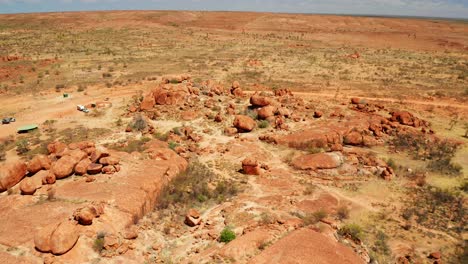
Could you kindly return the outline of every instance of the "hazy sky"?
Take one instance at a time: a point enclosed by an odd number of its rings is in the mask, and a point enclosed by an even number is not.
[[[44,12],[49,11],[107,10],[125,10],[129,9],[148,10],[216,10],[245,11],[259,11],[305,13],[361,14],[390,15],[427,16],[463,18],[468,19],[468,0],[319,0],[315,1],[311,0],[285,0],[281,1],[277,0],[0,0],[0,13]]]

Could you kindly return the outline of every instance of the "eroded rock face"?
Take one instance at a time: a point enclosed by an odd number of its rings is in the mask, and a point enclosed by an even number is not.
[[[427,122],[416,117],[412,114],[410,112],[404,111],[397,111],[391,113],[392,117],[391,115],[390,121],[395,122],[397,122],[403,125],[416,127],[427,126]]]
[[[242,161],[242,164],[243,172],[248,175],[260,175],[261,173],[261,168],[258,162],[255,158],[251,157],[248,157]]]
[[[48,174],[48,172],[46,171],[41,171],[41,173],[37,173],[33,176],[24,178],[20,183],[20,189],[22,194],[25,195],[33,195],[36,191],[38,189],[43,186],[42,185],[42,179],[44,174]]]
[[[107,149],[103,148],[104,147],[100,147],[95,149],[90,156],[90,159],[92,163],[97,163],[100,159],[104,157],[108,157],[110,155]]]
[[[88,165],[87,169],[87,173],[91,175],[98,174],[100,173],[103,167],[103,165],[102,164],[92,163],[89,165]]]
[[[93,219],[98,217],[102,214],[104,213],[104,206],[102,205],[88,205],[88,206],[81,208],[77,209],[73,214],[74,218],[79,224],[84,225],[90,225],[93,223]]]
[[[83,175],[87,173],[87,170],[88,166],[92,163],[90,159],[87,158],[82,160],[75,166],[75,174],[79,175]]]
[[[274,95],[279,97],[288,96],[293,96],[293,94],[291,90],[289,89],[277,89],[275,90],[274,91]]]
[[[0,166],[0,192],[4,192],[18,183],[24,178],[27,172],[27,166],[24,162],[20,161],[12,161],[14,162],[9,162]]]
[[[259,109],[258,108],[257,114],[258,112],[258,117],[262,119],[266,119],[275,115],[276,109],[277,111],[276,107],[270,105],[263,107]]]
[[[105,165],[118,165],[120,161],[117,157],[112,157],[108,156],[110,157],[105,157],[100,159],[99,162],[100,164]]]
[[[73,248],[79,238],[79,231],[75,222],[66,220],[58,224],[55,223],[48,225],[42,228],[35,234],[34,239],[35,248],[41,252],[47,253],[49,252],[55,255],[60,255],[64,254]]]
[[[248,132],[252,131],[255,127],[256,126],[256,122],[251,118],[249,116],[241,115],[237,115],[233,123],[234,127],[243,132]]]
[[[364,141],[364,137],[363,136],[360,132],[356,131],[353,131],[349,133],[344,137],[344,143],[350,145],[357,146],[362,145]]]
[[[161,105],[176,105],[183,104],[185,101],[186,96],[189,95],[189,91],[187,87],[183,85],[179,85],[175,86],[168,84],[164,85],[162,85],[153,90],[152,94],[153,94],[155,101],[156,104]]]
[[[34,174],[43,169],[47,170],[50,169],[51,165],[51,161],[50,160],[47,156],[43,155],[37,155],[29,162],[27,166],[28,166],[27,169],[29,173]]]
[[[201,222],[200,214],[197,210],[192,208],[193,209],[190,209],[186,215],[184,223],[191,227],[193,227],[199,225]]]
[[[42,173],[42,181],[43,185],[50,184],[54,184],[56,182],[56,178],[55,174],[50,171],[43,171],[46,173]],[[42,172],[41,170],[38,174]]]
[[[333,264],[337,263],[360,264],[365,263],[352,249],[341,244],[324,235],[310,229],[304,228],[295,231],[280,240],[249,261],[248,263],[256,264],[279,263],[294,263],[302,264],[310,263],[312,259],[314,263]]]
[[[234,81],[231,87],[231,91],[230,89],[231,94],[237,97],[243,97],[244,95],[244,93],[240,86],[239,82],[235,81]]]
[[[50,143],[47,147],[50,155],[51,154],[55,154],[60,153],[66,149],[67,147],[67,145],[61,142],[52,142],[54,143]]]
[[[153,108],[156,103],[154,96],[151,94],[146,96],[145,96],[140,106],[140,110],[144,111],[148,111],[153,109]]]
[[[57,223],[53,223],[43,227],[37,232],[36,233],[34,237],[34,241],[35,247],[38,251],[46,253],[51,251],[51,245],[50,241],[51,235],[54,232],[58,225]]]
[[[61,255],[67,252],[74,247],[79,238],[79,231],[75,223],[70,221],[65,221],[60,223],[50,236],[50,250],[53,254],[57,255]]]
[[[74,168],[79,161],[76,159],[70,156],[64,156],[52,165],[52,171],[56,177],[56,179],[61,179],[65,178],[69,176],[74,173],[73,172]]]
[[[302,170],[306,170],[311,169],[311,170],[320,169],[331,169],[339,167],[343,164],[343,158],[342,154],[338,152],[332,153],[321,153],[311,154],[300,156],[296,158],[292,161],[293,166],[297,168]]]
[[[272,99],[268,97],[257,95],[253,95],[250,99],[250,104],[256,107],[262,107],[267,106],[271,104],[273,104],[273,99]]]

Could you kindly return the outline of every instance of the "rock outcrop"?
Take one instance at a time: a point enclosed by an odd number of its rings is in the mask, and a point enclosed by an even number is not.
[[[27,164],[21,161],[14,161],[12,162],[8,162],[5,164],[1,165],[0,170],[0,192],[4,192],[18,183],[24,178],[27,173]]]
[[[237,115],[233,123],[233,126],[242,132],[249,132],[253,130],[255,128],[256,124],[256,123],[251,117],[243,115]]]

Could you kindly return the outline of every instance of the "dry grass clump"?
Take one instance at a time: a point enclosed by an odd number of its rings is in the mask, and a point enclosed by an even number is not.
[[[440,139],[436,137],[430,138],[423,134],[405,133],[400,133],[396,135],[391,143],[397,150],[406,151],[414,158],[420,160],[427,160],[428,162],[427,168],[431,171],[438,172],[448,175],[459,175],[462,170],[461,166],[452,162],[452,160],[460,146],[460,144],[446,139]]]
[[[192,206],[210,201],[221,202],[237,194],[238,190],[236,185],[232,182],[224,180],[219,180],[216,174],[204,164],[198,161],[195,161],[190,164],[187,170],[179,175],[169,184],[163,190],[158,200],[159,202],[159,208],[166,209],[169,205]]]

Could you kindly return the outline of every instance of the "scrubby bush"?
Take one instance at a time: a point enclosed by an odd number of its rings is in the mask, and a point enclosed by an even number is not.
[[[409,198],[406,205],[403,209],[402,213],[402,217],[407,220],[414,218],[417,223],[428,228],[444,231],[452,230],[458,232],[463,229],[466,224],[465,222],[467,206],[464,200],[464,196],[459,189],[444,189],[431,186],[424,187],[426,188],[412,189],[409,194]],[[448,222],[452,223],[450,227],[446,226]]]
[[[163,133],[157,132],[153,134],[153,137],[162,141],[167,141],[168,137],[169,137],[169,133]]]
[[[81,92],[85,91],[87,87],[85,86],[87,85],[81,84],[79,86],[78,84],[77,92]]]
[[[428,169],[432,171],[443,173],[449,175],[459,175],[461,172],[461,166],[452,163],[452,159],[455,155],[461,144],[445,139],[440,139],[436,137],[432,138],[426,138],[425,134],[400,133],[393,139],[392,145],[398,150],[407,151],[416,159],[425,160],[429,160]]]
[[[446,175],[452,175],[457,176],[455,175],[460,175],[462,171],[462,166],[458,164],[451,161],[451,158],[447,157],[447,158],[438,159],[430,161],[427,167],[430,171],[438,172],[442,173]]]
[[[322,220],[328,216],[328,213],[323,209],[321,209],[317,211],[312,214],[315,219],[316,222],[318,222]]]
[[[302,219],[304,226],[307,226],[312,225],[317,223],[323,219],[327,217],[327,215],[328,215],[326,211],[322,209],[319,210],[313,213],[301,214],[297,214],[295,215],[301,219]]]
[[[136,114],[138,115],[135,115],[131,123],[130,122],[130,127],[134,130],[139,131],[143,131],[146,129],[147,125],[147,123],[143,116],[140,114]]]
[[[346,237],[350,238],[355,241],[362,241],[363,237],[364,239],[364,234],[363,230],[359,225],[352,223],[351,224],[347,224],[342,227],[338,230],[338,234],[344,237]]]
[[[369,253],[371,261],[370,263],[389,263],[390,261],[391,250],[388,244],[388,236],[383,232],[379,230],[378,230],[375,236],[375,239]]]
[[[258,118],[258,115],[256,111],[251,108],[247,107],[249,108],[246,108],[243,114],[250,117],[255,120]]]
[[[18,154],[21,155],[26,154],[30,149],[29,143],[27,139],[21,139],[16,142],[16,149]]]
[[[275,220],[273,216],[272,218],[272,215],[266,212],[263,212],[260,216],[260,223],[263,225],[267,225],[275,223]]]
[[[93,244],[93,248],[96,252],[100,253],[104,248],[104,244],[105,234],[104,232],[99,232],[96,236],[96,237]]]
[[[174,127],[172,130],[174,134],[181,136],[184,134],[181,132],[181,127]]]
[[[146,149],[145,145],[149,140],[150,142],[150,138],[144,137],[140,138],[142,139],[136,140],[130,140],[123,143],[117,143],[109,145],[106,145],[106,147],[119,151],[128,152],[126,153],[138,152],[142,152]]]
[[[211,184],[217,180],[217,175],[204,164],[197,161],[192,161],[186,171],[180,174],[174,179],[170,185],[165,186],[158,200],[159,203],[158,208],[165,209],[170,205],[193,206],[199,203],[203,203],[208,201],[221,202],[237,194],[237,187],[233,182],[223,181],[218,181],[215,188],[210,188],[209,183]]]
[[[258,122],[258,127],[262,129],[269,127],[269,122],[267,120],[263,120]]]
[[[227,243],[228,243],[235,239],[236,237],[236,236],[235,232],[230,229],[229,227],[225,227],[222,231],[220,235],[220,242]]]
[[[337,210],[337,215],[338,219],[343,220],[343,219],[347,219],[349,216],[349,210],[347,206],[340,206]]]
[[[168,144],[169,148],[173,150],[175,150],[176,147],[180,145],[176,142],[170,141]]]
[[[398,165],[396,164],[395,160],[394,160],[391,158],[390,157],[387,161],[387,165],[392,168],[392,169],[396,171],[398,169]]]

